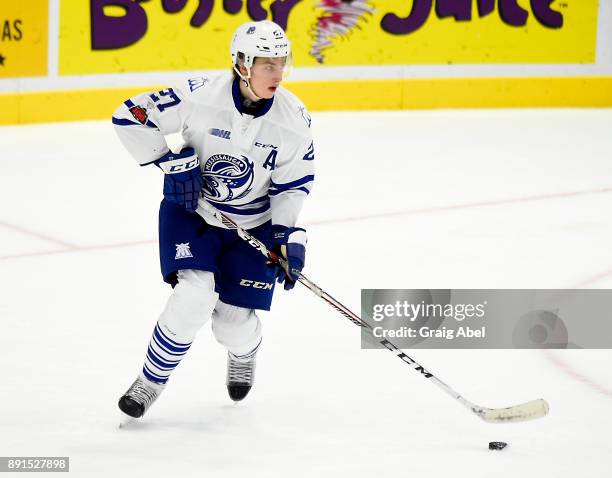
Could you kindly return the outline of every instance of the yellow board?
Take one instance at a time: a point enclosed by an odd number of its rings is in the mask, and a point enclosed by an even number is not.
[[[293,45],[296,66],[334,66],[444,64],[565,63],[591,63],[595,62],[598,0],[440,0],[355,0],[348,2],[337,0],[262,0],[259,12],[246,10],[259,2],[208,0],[151,0],[139,2],[128,0],[61,0],[59,72],[64,74],[221,69],[229,67],[229,43],[234,29],[243,22],[266,15],[285,26]],[[226,12],[226,3],[236,6],[235,13]],[[173,12],[165,11],[163,7],[174,8]]]
[[[332,37],[333,46],[321,52],[324,57],[324,64],[335,65],[375,65],[462,64],[546,63],[595,63],[598,4],[598,0],[553,0],[550,5],[551,14],[538,10],[537,17],[531,5],[546,3],[538,0],[489,0],[494,9],[483,16],[479,15],[478,0],[390,0],[375,2],[360,2],[377,6],[372,16],[367,16],[345,37]],[[445,11],[444,5],[472,4],[470,20],[457,20],[453,17],[443,16],[454,12]],[[416,27],[422,22],[415,20],[416,12],[429,12],[421,27],[409,33],[389,33],[382,25],[396,24],[396,32],[399,25]],[[467,13],[456,7],[454,14]],[[431,9],[421,7],[431,2]],[[507,8],[517,4],[517,8]]]
[[[39,76],[45,76],[47,72],[48,28],[48,0],[0,0],[0,78]]]
[[[469,78],[376,80],[293,82],[286,84],[287,88],[299,96],[311,111],[424,109],[439,108],[496,108],[529,107],[612,107],[612,77],[586,77],[526,78]],[[122,101],[142,91],[155,91],[165,86],[160,85],[152,87],[79,90],[17,93],[0,93],[0,125],[58,121],[74,121],[100,119],[109,121],[113,112]]]

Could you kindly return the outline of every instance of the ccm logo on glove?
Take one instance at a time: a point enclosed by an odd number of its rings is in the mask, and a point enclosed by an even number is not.
[[[193,212],[197,209],[199,196],[203,186],[203,182],[199,159],[192,147],[183,148],[180,153],[174,153],[170,152],[161,157],[155,164],[164,171],[164,186],[163,190],[164,198],[168,201],[182,206],[188,211]]]
[[[156,161],[155,164],[167,174],[173,174],[188,171],[197,167],[200,163],[199,158],[192,147],[185,147],[178,153],[168,152]]]

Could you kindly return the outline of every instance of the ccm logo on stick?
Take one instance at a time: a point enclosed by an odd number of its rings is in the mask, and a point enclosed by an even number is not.
[[[250,280],[248,279],[241,279],[240,284],[242,286],[248,287],[252,287],[258,289],[270,290],[274,287],[272,283],[268,283]]]

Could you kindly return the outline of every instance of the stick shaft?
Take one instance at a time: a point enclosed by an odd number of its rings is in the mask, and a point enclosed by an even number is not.
[[[355,324],[369,331],[370,335],[380,344],[396,355],[405,363],[409,365],[423,377],[428,379],[465,407],[486,421],[494,422],[509,421],[519,421],[525,419],[537,418],[545,415],[548,411],[548,404],[542,399],[505,409],[492,409],[476,405],[465,398],[392,343],[386,339],[381,340],[373,335],[372,326],[300,272],[298,281]],[[213,216],[227,227],[236,231],[239,236],[269,260],[286,267],[286,260],[268,249],[266,245],[242,228],[238,224],[201,198],[199,202],[200,207]],[[526,405],[530,405],[529,412],[524,418],[519,417]]]

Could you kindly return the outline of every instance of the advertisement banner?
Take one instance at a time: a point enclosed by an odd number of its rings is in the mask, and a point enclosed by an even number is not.
[[[47,76],[48,39],[48,0],[29,0],[25,1],[5,0],[0,0],[0,78],[7,78],[37,76]]]
[[[128,72],[221,69],[229,67],[229,44],[233,30],[244,21],[270,19],[284,27],[292,41],[296,66],[371,66],[375,65],[547,63],[591,63],[595,62],[598,0],[352,0],[69,0],[60,0],[60,47],[59,70],[61,75]]]

